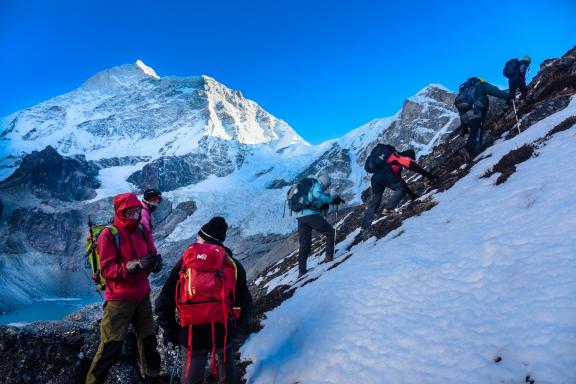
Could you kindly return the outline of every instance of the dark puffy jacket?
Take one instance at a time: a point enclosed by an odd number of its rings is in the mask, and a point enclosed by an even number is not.
[[[502,99],[506,100],[510,100],[510,95],[506,92],[501,90],[495,86],[491,84],[484,81],[477,80],[481,81],[479,85],[476,89],[475,97],[483,104],[482,113],[483,117],[485,116],[488,110],[489,106],[489,100],[488,95],[493,96]]]
[[[530,63],[528,61],[524,60],[519,60],[518,65],[518,71],[512,74],[512,76],[508,79],[511,80],[524,80],[525,82],[525,77],[529,67],[530,67]]]
[[[391,173],[386,167],[374,173],[371,179],[373,183],[388,185],[397,180],[404,183],[401,173],[403,168],[405,168],[418,173],[431,180],[434,176],[425,170],[414,160],[407,156],[403,156],[397,153],[392,153],[388,158],[386,162],[390,167]]]
[[[115,216],[113,225],[117,228],[120,236],[120,249],[118,253],[113,236],[108,228],[104,229],[98,237],[97,244],[97,249],[100,256],[101,273],[105,279],[105,297],[107,301],[120,301],[139,302],[151,293],[150,284],[148,278],[149,272],[141,272],[134,275],[127,275],[126,263],[131,260],[140,259],[150,253],[157,253],[148,230],[144,229],[144,236],[138,227],[139,221],[125,218],[122,214],[123,209],[141,207],[141,203],[133,193],[126,193],[115,196],[114,201]]]
[[[179,279],[179,273],[182,267],[183,259],[182,257],[171,271],[169,276],[163,286],[160,294],[156,300],[155,305],[155,312],[158,317],[158,322],[165,332],[172,335],[177,335],[180,345],[186,346],[188,342],[188,327],[180,327],[176,319],[176,305],[175,300],[176,286]],[[236,295],[234,303],[234,308],[240,308],[240,317],[236,320],[229,323],[228,327],[227,344],[230,344],[236,336],[238,328],[248,317],[252,306],[252,298],[248,289],[245,270],[239,261],[232,257],[232,251],[225,247],[228,254],[233,260],[236,265],[238,271],[236,285]],[[192,345],[193,349],[211,350],[212,346],[211,324],[193,326]],[[215,323],[215,336],[216,344],[218,348],[222,347],[224,343],[225,327],[221,324]]]

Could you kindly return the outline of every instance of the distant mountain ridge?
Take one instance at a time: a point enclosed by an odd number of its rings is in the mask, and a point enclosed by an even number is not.
[[[405,102],[401,111],[389,118],[376,119],[338,139],[311,146],[287,124],[244,97],[240,91],[230,89],[207,76],[160,78],[153,69],[139,61],[135,64],[122,65],[95,74],[76,90],[0,119],[0,199],[2,203],[0,261],[6,262],[0,272],[0,281],[10,282],[11,289],[0,303],[0,310],[43,291],[70,294],[71,285],[58,287],[58,281],[69,280],[68,274],[84,268],[81,258],[84,226],[89,214],[96,223],[106,222],[112,215],[111,196],[131,190],[137,193],[153,186],[163,191],[164,202],[155,214],[158,247],[169,264],[195,236],[199,227],[214,215],[225,216],[231,227],[227,241],[250,270],[257,260],[266,261],[270,250],[295,229],[295,219],[283,213],[286,188],[296,178],[329,171],[333,178],[333,192],[342,195],[351,204],[358,204],[369,179],[362,167],[366,155],[376,143],[386,141],[402,149],[411,147],[424,154],[457,125],[457,116],[452,106],[454,95],[440,85],[430,85]],[[38,270],[39,260],[50,266],[50,273],[61,277],[42,282],[40,290],[30,290],[42,272]],[[60,172],[47,172],[49,164],[66,164]],[[52,236],[45,233],[56,221],[59,227]],[[21,270],[34,270],[29,281],[21,275]],[[86,289],[76,283],[76,289]]]

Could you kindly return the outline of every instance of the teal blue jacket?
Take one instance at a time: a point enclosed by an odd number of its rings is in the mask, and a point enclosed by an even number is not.
[[[317,180],[308,193],[308,201],[312,202],[312,208],[304,210],[295,214],[296,217],[301,217],[316,214],[320,214],[319,208],[324,204],[328,204],[332,201],[332,197],[328,194],[324,192],[323,185]]]

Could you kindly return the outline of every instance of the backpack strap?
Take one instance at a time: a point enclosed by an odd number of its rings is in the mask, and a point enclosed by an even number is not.
[[[147,241],[147,238],[146,233],[144,227],[140,222],[138,226],[138,227],[145,241]]]
[[[114,242],[118,254],[119,256],[120,248],[120,235],[118,230],[115,226],[111,225],[107,226],[113,236]]]

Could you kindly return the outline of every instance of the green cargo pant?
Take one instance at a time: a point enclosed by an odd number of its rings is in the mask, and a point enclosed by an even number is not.
[[[101,333],[101,340],[86,379],[86,384],[104,383],[111,368],[121,355],[122,345],[128,331],[129,324],[133,325],[138,341],[141,369],[144,375],[150,377],[158,377],[160,369],[160,357],[156,349],[157,344],[150,296],[138,303],[115,301],[109,301],[105,303],[103,317],[100,325]]]

